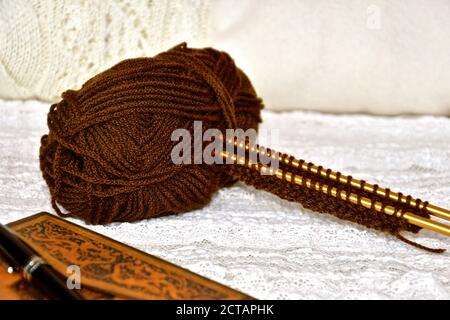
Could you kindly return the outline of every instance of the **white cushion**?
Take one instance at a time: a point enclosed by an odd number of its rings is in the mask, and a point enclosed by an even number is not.
[[[188,42],[191,46],[198,45],[202,46],[207,43],[209,24],[209,8],[210,0],[133,0],[88,1],[78,0],[0,0],[0,98],[19,99],[37,98],[50,101],[58,100],[63,91],[80,87],[86,80],[124,59],[142,56],[152,56],[184,41]]]
[[[370,112],[380,114],[421,113],[450,115],[450,2],[446,0],[400,0],[396,1],[382,0],[304,0],[300,1],[252,0],[220,0],[214,3],[211,21],[213,25],[212,42],[216,46],[229,52],[243,69],[248,73],[260,95],[264,98],[267,108],[276,110],[303,109],[337,112]]]

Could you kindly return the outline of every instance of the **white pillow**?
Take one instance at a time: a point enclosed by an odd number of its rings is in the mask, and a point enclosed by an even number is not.
[[[217,47],[229,52],[252,80],[258,93],[262,96],[268,109],[284,110],[303,109],[337,112],[368,112],[380,114],[418,113],[450,115],[450,0],[336,0],[332,1],[320,0],[287,1],[267,0],[220,0],[214,3],[211,20],[213,24],[212,42]]]

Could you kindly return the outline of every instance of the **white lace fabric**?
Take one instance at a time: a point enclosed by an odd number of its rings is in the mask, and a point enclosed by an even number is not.
[[[409,246],[390,235],[326,215],[303,209],[299,204],[287,202],[269,194],[238,183],[217,193],[210,204],[203,209],[183,214],[130,223],[115,223],[104,226],[87,225],[78,219],[69,219],[73,222],[179,265],[260,299],[444,299],[450,299],[450,253],[434,254]],[[443,117],[380,117],[360,115],[331,115],[309,112],[272,113],[264,112],[262,128],[279,130],[280,141],[271,145],[276,149],[359,178],[417,197],[443,207],[450,208],[450,119]],[[39,170],[38,153],[41,135],[47,132],[46,115],[49,105],[41,102],[8,102],[0,101],[0,222],[7,223],[41,211],[52,212],[48,190]],[[416,235],[406,235],[411,239],[431,247],[450,249],[450,238],[425,230]]]

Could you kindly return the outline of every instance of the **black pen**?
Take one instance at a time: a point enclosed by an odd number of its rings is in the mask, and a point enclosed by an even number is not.
[[[49,298],[63,300],[79,300],[84,299],[74,290],[72,290],[67,287],[66,279],[47,263],[32,249],[10,230],[5,226],[0,223],[0,250],[12,265],[11,267],[22,272],[23,277],[48,295]]]

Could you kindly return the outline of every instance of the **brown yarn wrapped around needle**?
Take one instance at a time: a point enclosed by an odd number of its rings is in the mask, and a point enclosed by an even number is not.
[[[276,194],[285,199],[302,203],[305,207],[398,235],[403,230],[415,232],[421,229],[395,217],[384,215],[314,191],[288,184],[273,177],[263,176],[237,165],[213,165],[201,164],[177,165],[172,162],[170,155],[175,142],[171,142],[171,134],[175,129],[184,128],[192,132],[194,120],[203,121],[203,129],[217,128],[224,132],[226,128],[258,129],[262,104],[246,75],[236,66],[228,54],[212,49],[190,49],[183,44],[152,58],[141,58],[126,60],[99,74],[88,81],[77,91],[70,90],[63,93],[61,102],[51,106],[48,116],[49,134],[42,137],[40,153],[41,170],[50,190],[53,207],[58,214],[79,217],[93,224],[106,224],[113,221],[132,221],[188,211],[206,205],[214,192],[238,179],[256,187]],[[424,216],[429,216],[423,211],[416,213]],[[64,208],[67,213],[63,213],[60,206]]]

